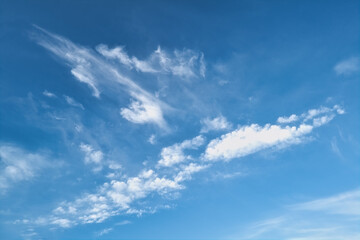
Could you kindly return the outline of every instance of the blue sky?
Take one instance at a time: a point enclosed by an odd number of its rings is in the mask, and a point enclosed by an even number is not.
[[[10,1],[0,0],[1,38],[0,59],[0,239],[308,239],[360,239],[360,163],[360,101],[359,1],[55,1]]]

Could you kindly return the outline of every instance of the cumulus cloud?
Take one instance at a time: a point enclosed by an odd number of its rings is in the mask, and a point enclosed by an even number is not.
[[[284,145],[300,143],[303,137],[311,132],[315,128],[327,123],[335,117],[335,114],[343,114],[344,110],[337,105],[332,108],[326,108],[322,107],[318,109],[312,109],[301,116],[305,119],[299,126],[286,126],[266,124],[265,126],[260,126],[256,124],[252,124],[247,126],[243,126],[229,133],[223,135],[219,138],[213,140],[209,143],[203,156],[203,159],[207,161],[215,161],[222,160],[226,161],[248,155],[264,149]],[[313,123],[311,124],[305,122],[313,118]]]
[[[196,149],[202,145],[203,145],[205,141],[204,137],[200,135],[190,140],[186,140],[181,143],[178,143],[168,147],[163,148],[161,152],[161,158],[158,162],[158,166],[170,167],[171,166],[191,159],[191,155],[185,155],[184,152],[185,149]]]
[[[85,153],[85,155],[84,162],[87,164],[93,164],[94,167],[94,165],[96,166],[92,169],[96,172],[101,170],[103,166],[104,162],[104,156],[103,152],[99,150],[95,150],[92,146],[87,144],[81,143],[80,146],[79,145],[81,151]],[[112,169],[118,165],[115,164],[114,166],[114,163],[110,163],[109,166],[110,169]]]
[[[157,124],[161,126],[166,126],[166,124],[162,114],[162,111],[159,105],[155,104],[147,99],[142,99],[145,101],[132,101],[129,107],[127,108],[122,108],[120,112],[123,118],[124,118],[131,122],[136,123],[142,124],[144,123],[151,122]]]
[[[0,191],[4,191],[12,186],[12,185],[22,181],[27,181],[35,177],[39,173],[41,169],[45,168],[48,164],[47,157],[41,154],[28,152],[18,147],[10,145],[0,145],[0,160],[1,164],[0,173]]]
[[[242,127],[230,133],[224,135],[217,139],[212,140],[207,147],[203,158],[208,161],[212,161],[223,160],[227,161],[236,158],[242,157],[258,151],[264,149],[274,146],[281,143],[295,143],[300,141],[300,137],[311,132],[314,126],[302,124],[298,127],[288,127],[290,126],[283,127],[276,125],[272,125],[268,124],[262,127],[256,124]]]
[[[300,118],[297,115],[293,114],[291,116],[287,117],[279,117],[277,120],[278,123],[289,123],[297,121]]]
[[[221,116],[217,117],[212,119],[208,118],[202,120],[201,122],[203,126],[200,132],[203,133],[210,132],[208,131],[226,130],[230,129],[232,127],[231,123],[229,123],[225,117]]]
[[[304,113],[299,116],[295,114],[293,114],[288,117],[284,116],[277,119],[277,122],[281,124],[285,124],[294,122],[299,121],[306,122],[313,119],[318,116],[324,114],[331,113],[335,112],[334,113],[340,114],[340,115],[345,113],[344,109],[338,105],[334,105],[332,108],[326,107],[322,107],[315,109],[311,109]]]
[[[356,57],[353,57],[342,61],[335,65],[334,69],[337,74],[340,75],[349,75],[353,73],[358,72],[360,68],[360,58]]]
[[[49,216],[48,219],[52,219],[51,224],[66,228],[69,224],[72,225],[91,223],[99,223],[112,216],[123,214],[140,214],[146,210],[139,210],[134,207],[139,200],[152,196],[156,193],[161,196],[171,196],[172,193],[185,188],[182,183],[187,180],[190,180],[193,174],[202,170],[208,167],[207,165],[202,165],[191,163],[190,164],[181,166],[169,177],[163,176],[151,169],[143,169],[138,175],[131,177],[127,177],[123,180],[112,180],[103,184],[95,193],[89,193],[82,196],[71,202],[63,202],[53,211],[53,215]],[[122,224],[127,224],[131,222],[125,222]]]

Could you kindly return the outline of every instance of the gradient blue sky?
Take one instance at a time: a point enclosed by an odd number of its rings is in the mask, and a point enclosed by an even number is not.
[[[236,239],[360,239],[360,234],[360,88],[359,1],[14,1],[0,0],[0,239]]]

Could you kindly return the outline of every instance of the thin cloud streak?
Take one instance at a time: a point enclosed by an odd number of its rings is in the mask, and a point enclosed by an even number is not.
[[[241,235],[240,239],[266,239],[311,240],[327,240],[340,239],[349,240],[358,239],[360,236],[358,229],[360,212],[360,193],[359,188],[351,191],[337,194],[333,196],[317,199],[311,201],[299,203],[285,207],[285,211],[280,216],[267,219],[251,224],[247,228]]]
[[[120,68],[109,62],[93,50],[80,46],[58,35],[49,32],[39,27],[35,26],[37,31],[33,32],[32,36],[37,43],[65,61],[71,67],[71,72],[77,80],[88,85],[92,90],[93,97],[100,98],[102,91],[111,89],[117,86],[122,86],[122,88],[131,98],[135,99],[130,105],[130,107],[121,109],[121,115],[126,119],[134,123],[153,123],[166,130],[167,125],[163,115],[164,109],[171,109],[167,105],[145,90],[132,80],[121,73]]]

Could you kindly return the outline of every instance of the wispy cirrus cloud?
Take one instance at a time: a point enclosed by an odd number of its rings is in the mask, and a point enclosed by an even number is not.
[[[130,58],[127,53],[123,47],[116,47],[112,49],[109,49],[108,46],[101,44],[96,48],[99,53],[106,57],[110,59],[115,59],[129,68],[139,71],[147,73],[167,74],[171,74],[176,76],[188,78],[193,77],[200,76],[205,77],[206,65],[205,67],[204,57],[203,53],[198,53],[194,51],[187,49],[182,51],[176,50],[171,53],[168,53],[160,48],[160,45],[146,60],[140,60],[134,56]]]
[[[360,238],[360,233],[358,227],[360,220],[360,212],[357,210],[360,209],[360,193],[359,188],[351,191],[337,194],[332,196],[286,206],[281,215],[276,217],[270,218],[256,222],[247,227],[239,237],[243,239],[264,239],[313,240],[317,239],[324,240],[340,239],[349,240]]]
[[[360,190],[357,189],[352,191],[341,193],[337,195],[329,197],[318,199],[311,201],[293,205],[289,207],[294,210],[311,211],[321,211],[325,212],[329,214],[344,215],[349,215],[360,216]]]
[[[77,107],[83,110],[85,109],[83,105],[72,98],[66,95],[64,95],[64,98],[66,102],[70,105],[74,107]]]
[[[78,45],[63,37],[49,32],[35,25],[36,31],[32,32],[32,36],[38,44],[42,46],[63,60],[71,69],[72,75],[79,81],[86,84],[92,91],[92,95],[99,99],[102,93],[108,95],[116,89],[120,89],[128,95],[130,104],[120,108],[120,115],[125,119],[136,124],[143,124],[152,123],[164,129],[168,129],[167,123],[164,117],[165,112],[172,108],[151,93],[140,86],[137,82],[132,79],[125,69],[151,74],[170,74],[182,78],[204,77],[206,68],[203,54],[187,49],[182,51],[176,50],[172,53],[168,53],[159,47],[146,60],[139,60],[136,56],[129,57],[123,47],[116,47],[110,50],[105,44],[100,44],[95,50]],[[67,98],[69,104],[75,106],[74,102]],[[79,108],[83,105],[76,104]]]
[[[125,107],[121,108],[121,115],[126,119],[134,123],[152,123],[158,125],[159,127],[166,128],[166,122],[163,115],[167,105],[145,90],[132,80],[121,72],[121,67],[112,63],[92,49],[86,48],[76,44],[61,36],[49,32],[39,27],[36,27],[37,31],[33,32],[32,36],[39,44],[63,60],[70,66],[72,75],[79,81],[86,84],[92,89],[92,93],[96,98],[100,98],[101,92],[106,90],[110,91],[114,88],[120,88],[125,92],[133,99],[129,107]]]
[[[46,90],[44,90],[43,93],[44,96],[51,98],[56,98],[57,96],[53,93]]]

